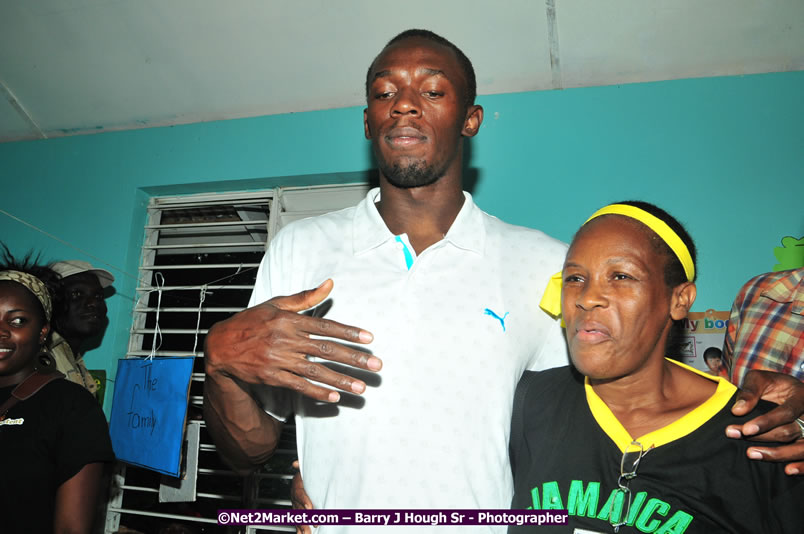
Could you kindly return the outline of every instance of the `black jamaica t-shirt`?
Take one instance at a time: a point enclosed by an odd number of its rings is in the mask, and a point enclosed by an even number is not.
[[[632,499],[627,524],[619,528],[619,533],[645,532],[660,534],[745,532],[750,533],[802,533],[804,528],[804,477],[784,475],[783,464],[749,460],[745,454],[750,442],[726,438],[725,429],[728,424],[740,424],[769,409],[767,402],[747,416],[735,417],[729,412],[734,400],[734,387],[724,381],[715,395],[700,407],[704,410],[659,430],[675,432],[672,439],[665,439],[643,456],[634,479],[629,482]],[[623,452],[612,437],[624,430],[596,395],[588,397],[583,378],[567,367],[540,372],[527,372],[520,382],[515,396],[510,448],[515,490],[512,509],[568,509],[568,526],[511,527],[509,532],[611,533],[610,514],[617,521],[624,510],[612,510],[624,501],[615,494]]]

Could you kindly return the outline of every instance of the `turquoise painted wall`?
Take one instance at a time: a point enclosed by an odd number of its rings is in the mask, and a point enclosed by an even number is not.
[[[699,297],[694,310],[727,309],[741,284],[754,274],[774,268],[773,250],[784,236],[804,237],[804,72],[795,72],[485,96],[478,99],[487,112],[480,134],[471,142],[469,182],[479,206],[508,221],[541,229],[566,241],[586,216],[607,202],[629,198],[653,201],[685,222],[699,246]],[[150,195],[247,189],[349,180],[349,175],[373,168],[368,145],[362,135],[362,107],[25,142],[0,144],[1,208],[128,273],[136,273],[147,201]],[[89,368],[105,368],[113,378],[116,360],[126,352],[135,281],[115,269],[117,294],[108,300],[111,323],[102,346],[86,355]],[[0,237],[16,254],[32,249],[41,250],[45,259],[78,258],[100,263],[0,213]]]

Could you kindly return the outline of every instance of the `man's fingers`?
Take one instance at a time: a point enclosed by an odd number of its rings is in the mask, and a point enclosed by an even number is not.
[[[362,394],[366,388],[365,382],[332,370],[322,364],[304,359],[300,359],[290,363],[287,369],[275,373],[270,377],[270,381],[266,379],[263,383],[268,383],[295,391],[305,396],[324,402],[336,402],[340,400],[340,393],[324,386],[330,386],[348,392],[356,394]]]
[[[352,342],[361,343],[369,343],[373,341],[373,335],[369,332],[354,326],[347,325],[327,319],[314,317],[300,316],[302,324],[299,325],[307,334],[340,339]]]
[[[746,375],[737,397],[737,401],[732,411],[735,415],[744,415],[754,408],[759,398],[778,404],[786,404],[792,413],[797,416],[804,412],[804,383],[792,376],[770,371],[758,370],[751,370]]]
[[[794,421],[800,414],[795,412],[797,409],[786,403],[779,406],[764,414],[751,419],[742,425],[730,425],[727,429],[727,435],[734,438],[745,437],[752,440],[763,441],[789,442],[801,437],[801,430]]]
[[[300,509],[309,510],[313,508],[312,503],[304,490],[300,474],[297,470],[291,482],[291,493],[290,495],[293,509]]]
[[[287,370],[300,377],[355,394],[362,394],[366,388],[366,384],[361,380],[335,371],[321,363],[313,362],[306,359],[298,359],[290,364]],[[285,387],[291,387],[295,390],[309,397],[312,390],[318,386],[306,380],[301,383],[293,379],[291,384]]]
[[[259,306],[269,306],[279,310],[291,313],[293,315],[287,315],[283,320],[290,319],[297,330],[306,334],[339,339],[351,342],[364,344],[373,342],[373,335],[369,332],[357,327],[318,317],[313,317],[297,313],[315,307],[325,299],[332,287],[332,281],[328,280],[323,284],[314,290],[308,290],[288,296],[277,297],[262,304]]]
[[[791,475],[804,475],[804,462],[792,462],[794,463],[789,463],[785,466],[785,470],[786,474]]]
[[[299,315],[299,326],[309,334],[330,337],[358,343],[370,343],[373,339],[373,335],[369,332],[356,327],[321,318],[309,317],[305,315]],[[280,310],[297,313],[314,308],[323,302],[329,296],[334,284],[330,278],[316,288],[302,291],[293,295],[276,297],[266,303]]]
[[[730,425],[727,429],[727,436],[733,438],[744,438],[747,440],[759,442],[767,442],[786,443],[794,441],[801,437],[801,433],[796,424],[787,424],[772,428],[765,432],[757,433],[757,427],[753,425],[745,425]]]
[[[762,374],[754,373],[748,373],[745,378],[743,384],[738,391],[735,404],[733,405],[732,412],[735,415],[744,415],[752,410],[757,404],[760,398],[760,392],[764,390],[766,385],[765,380]]]
[[[377,371],[383,366],[380,359],[356,347],[360,344],[372,342],[373,336],[368,332],[356,327],[297,312],[316,306],[326,299],[333,287],[333,280],[328,280],[317,288],[284,297],[278,297],[248,309],[212,327],[206,337],[206,367],[208,374],[225,376],[249,383],[292,389],[321,402],[338,402],[340,394],[332,388],[356,394],[362,394],[367,387],[363,381],[337,372],[311,358],[325,360],[371,371]]]
[[[328,402],[332,403],[340,401],[340,394],[336,391],[317,385],[302,377],[290,372],[283,371],[276,374],[274,378],[277,386],[283,387],[300,393],[305,396],[323,402]],[[341,380],[351,388],[351,383],[354,379]]]
[[[300,348],[305,354],[334,362],[341,363],[354,367],[374,371],[379,371],[382,366],[382,362],[379,358],[361,350],[349,347],[330,340],[314,338],[310,338],[303,342]]]
[[[312,503],[305,491],[303,486],[303,482],[299,470],[299,463],[297,459],[293,463],[293,468],[297,470],[291,482],[290,495],[293,510],[294,509],[300,509],[309,510],[313,509]],[[296,530],[297,534],[312,534],[312,528],[308,525],[297,525]]]
[[[777,462],[792,462],[786,466],[785,471],[789,474],[802,474],[804,465],[800,460],[804,455],[804,440],[799,440],[791,444],[775,447],[751,447],[746,451],[749,458],[757,460],[763,460]],[[791,471],[799,471],[796,473]]]
[[[794,420],[801,417],[804,410],[804,397],[802,397],[802,383],[792,377],[764,371],[751,371],[747,375],[738,398],[745,401],[736,403],[732,411],[736,416],[746,413],[755,405],[760,395],[764,398],[781,404],[767,413],[754,418],[741,425],[730,425],[726,431],[727,436],[734,438],[742,437],[755,441],[793,442],[786,445],[776,446],[752,446],[747,449],[747,454],[750,459],[778,462],[786,462],[785,471],[788,475],[800,475],[804,473],[804,437],[800,426]]]
[[[302,291],[292,295],[276,297],[268,301],[272,305],[285,311],[298,312],[312,308],[324,301],[331,291],[334,285],[332,279],[328,279],[316,288]]]

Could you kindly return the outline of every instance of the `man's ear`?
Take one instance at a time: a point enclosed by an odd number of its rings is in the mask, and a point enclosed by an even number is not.
[[[673,320],[679,320],[685,318],[694,302],[697,295],[697,288],[693,282],[684,282],[674,288],[671,301],[671,316]]]
[[[483,120],[483,110],[482,106],[476,105],[472,105],[467,110],[462,131],[462,135],[468,137],[474,137],[478,132]]]
[[[372,139],[372,137],[368,121],[367,110],[368,112],[367,108],[363,110],[364,122],[364,134],[366,139]]]

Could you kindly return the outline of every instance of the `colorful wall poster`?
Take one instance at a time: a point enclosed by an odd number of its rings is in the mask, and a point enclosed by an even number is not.
[[[729,311],[717,311],[710,309],[705,312],[689,312],[687,318],[683,320],[682,328],[675,355],[680,361],[697,369],[714,374],[720,360],[719,354],[722,350],[729,318]],[[710,365],[706,361],[705,354],[710,357]]]

